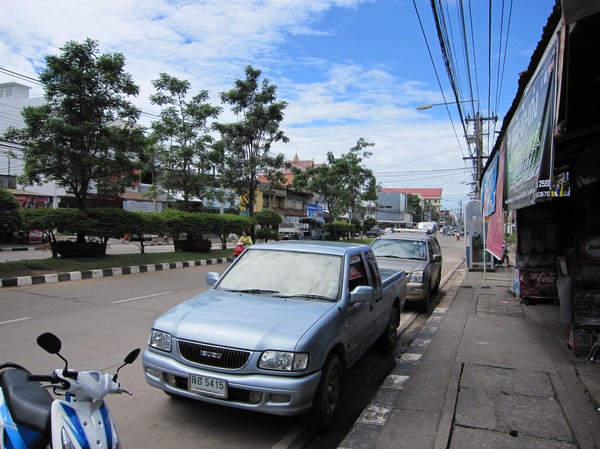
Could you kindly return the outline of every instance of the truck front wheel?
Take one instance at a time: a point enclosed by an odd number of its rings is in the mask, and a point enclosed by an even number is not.
[[[431,298],[431,288],[429,284],[425,285],[426,290],[426,294],[422,301],[418,303],[418,311],[422,313],[429,313]]]
[[[314,428],[321,429],[331,427],[334,423],[339,413],[340,404],[342,396],[344,377],[344,369],[338,356],[332,353],[328,358],[323,368],[321,380],[313,401],[313,405],[311,413],[311,423]]]

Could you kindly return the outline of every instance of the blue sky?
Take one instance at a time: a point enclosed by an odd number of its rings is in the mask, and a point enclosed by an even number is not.
[[[374,144],[372,157],[364,161],[384,187],[443,187],[445,207],[453,208],[470,193],[473,169],[463,158],[469,153],[455,106],[416,110],[420,104],[454,101],[441,56],[429,0],[109,0],[95,2],[24,0],[3,5],[3,26],[0,32],[0,67],[35,78],[47,54],[59,54],[59,48],[68,40],[81,41],[88,37],[98,41],[102,52],[122,52],[126,59],[126,69],[141,87],[141,94],[132,101],[151,115],[159,112],[147,99],[154,92],[150,83],[163,71],[191,82],[193,93],[206,88],[214,104],[218,103],[218,93],[231,87],[235,79],[242,78],[244,65],[251,64],[278,87],[278,98],[289,102],[282,128],[291,141],[273,148],[291,159],[295,155],[322,163],[328,150],[337,155],[347,152],[361,137]],[[477,98],[483,116],[498,115],[496,131],[517,90],[518,73],[526,69],[555,0],[492,0],[492,59],[491,104],[488,104],[488,0],[439,0],[445,12],[461,85],[461,100]],[[474,47],[469,49],[469,71],[459,38],[459,4],[464,6],[469,37],[473,34]],[[41,86],[0,73],[0,82],[17,81],[31,85],[33,94],[41,95]],[[498,63],[503,67],[499,91]],[[468,86],[467,72],[471,73],[472,93]],[[430,59],[427,42],[436,66]],[[443,86],[441,91],[435,69]],[[145,125],[151,119],[144,115]]]

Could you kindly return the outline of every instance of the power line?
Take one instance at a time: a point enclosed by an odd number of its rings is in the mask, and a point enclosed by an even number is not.
[[[416,170],[392,172],[384,172],[374,171],[374,174],[380,173],[383,176],[400,175],[404,174],[408,175],[421,174],[426,174],[430,173],[432,174],[451,173],[466,172],[464,167],[459,168],[436,169],[416,171]]]
[[[444,99],[444,103],[447,103],[444,92],[438,72],[436,67],[428,40],[426,35],[418,8],[416,4],[415,0],[413,0],[413,4],[417,17],[420,26],[425,42],[428,52],[429,57],[433,67],[436,79],[441,92]],[[465,154],[463,148],[461,144],[461,140],[458,135],[448,105],[446,105],[446,109],[456,138],[463,157],[464,158]],[[461,125],[462,123],[462,115],[461,117]],[[463,129],[464,131],[464,125],[462,125]]]
[[[25,75],[19,73],[2,67],[0,67],[0,72],[12,76],[28,81],[32,82],[38,85],[42,85],[42,84],[38,79]]]
[[[17,72],[0,67],[0,73],[4,73],[8,75],[28,81],[29,81],[38,85],[43,86],[44,84],[37,79]],[[144,111],[142,109],[140,115],[153,119],[159,119],[161,115],[150,112]],[[16,106],[5,104],[7,103],[0,103],[4,106],[13,108],[21,110],[21,108]]]

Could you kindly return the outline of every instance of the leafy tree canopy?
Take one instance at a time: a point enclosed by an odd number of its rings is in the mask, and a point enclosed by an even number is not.
[[[254,215],[255,220],[261,227],[268,228],[273,228],[277,229],[278,225],[283,222],[284,217],[276,211],[272,209],[263,209],[262,211],[258,212]]]
[[[129,102],[128,97],[138,95],[139,89],[129,74],[124,71],[125,59],[121,53],[100,54],[97,42],[87,38],[82,44],[70,40],[60,49],[62,53],[58,56],[46,56],[47,66],[40,72],[40,80],[44,87],[47,103],[41,106],[25,107],[22,113],[25,125],[22,129],[9,129],[4,137],[23,145],[24,172],[18,181],[29,185],[53,182],[75,194],[78,209],[85,209],[89,190],[95,188],[105,193],[120,192],[135,179],[135,163],[145,142],[141,128],[134,126],[141,112]]]
[[[0,230],[11,230],[17,227],[21,222],[21,217],[20,212],[21,208],[21,204],[11,192],[3,188],[0,188]]]
[[[423,216],[423,212],[419,196],[414,194],[407,194],[407,207],[408,211],[412,213],[414,222],[418,222],[422,221]]]
[[[310,167],[304,172],[295,169],[294,184],[296,188],[309,190],[322,197],[326,203],[330,214],[329,222],[346,213],[355,211],[360,205],[363,200],[377,200],[376,181],[372,171],[362,164],[364,158],[370,157],[372,153],[365,149],[375,144],[369,143],[360,138],[347,154],[342,154],[338,159],[329,151],[326,163],[315,167]]]
[[[190,199],[194,197],[201,199],[212,196],[218,191],[214,189],[214,176],[212,170],[216,165],[212,151],[213,138],[210,134],[212,126],[209,120],[218,116],[222,108],[208,104],[208,92],[204,89],[187,101],[186,97],[190,89],[190,85],[188,81],[178,79],[163,72],[153,84],[158,92],[150,97],[151,103],[163,107],[159,120],[152,122],[152,138],[158,145],[153,147],[152,160],[157,166],[162,187],[183,194],[183,210],[189,210]]]
[[[270,155],[271,144],[280,141],[285,142],[289,140],[279,128],[287,103],[283,101],[277,101],[276,94],[277,88],[267,79],[259,80],[261,71],[247,65],[245,71],[246,79],[236,80],[232,89],[221,93],[221,101],[231,106],[231,110],[237,116],[237,121],[230,123],[220,123],[215,126],[221,134],[221,139],[218,143],[220,161],[219,168],[225,185],[232,186],[245,201],[250,215],[254,216],[254,207],[260,176],[264,176],[270,183],[281,181],[282,177],[279,171],[286,165],[282,153],[275,156]]]

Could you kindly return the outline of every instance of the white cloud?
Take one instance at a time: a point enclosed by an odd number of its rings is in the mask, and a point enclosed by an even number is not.
[[[126,69],[141,88],[141,94],[133,101],[146,112],[159,112],[147,99],[154,92],[151,83],[162,71],[191,82],[193,92],[208,89],[212,103],[218,103],[218,92],[231,88],[235,79],[244,78],[244,65],[251,64],[278,86],[278,98],[289,102],[282,128],[292,140],[288,145],[276,145],[274,149],[291,158],[297,153],[302,158],[323,161],[328,150],[337,155],[347,152],[361,136],[374,144],[373,155],[366,163],[376,172],[386,173],[389,167],[397,167],[400,172],[464,167],[463,154],[447,117],[434,121],[431,114],[415,111],[418,104],[439,102],[440,95],[436,84],[423,75],[420,79],[404,79],[401,70],[392,68],[392,58],[399,58],[399,43],[395,43],[389,61],[366,62],[357,59],[327,58],[313,54],[306,47],[302,53],[295,53],[292,48],[297,39],[310,37],[312,43],[325,42],[336,35],[335,24],[322,22],[327,15],[337,11],[358,14],[362,5],[376,2],[368,0],[106,0],[99,2],[81,2],[70,0],[25,0],[3,4],[3,25],[0,31],[0,66],[34,77],[43,66],[45,55],[59,54],[59,48],[69,40],[82,41],[88,37],[98,41],[101,52],[122,52],[126,59]],[[468,188],[455,179],[458,175],[440,175],[438,182],[446,182],[454,191],[467,192]],[[395,175],[386,175],[381,178],[392,185]],[[418,182],[435,184],[436,180],[423,177]],[[42,93],[41,87],[33,85],[33,93]]]

